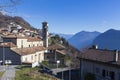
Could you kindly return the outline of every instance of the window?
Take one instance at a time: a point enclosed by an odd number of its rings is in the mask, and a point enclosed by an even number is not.
[[[120,73],[118,73],[118,80],[120,80]]]
[[[97,72],[95,73],[100,73],[100,68],[97,67],[95,71]]]
[[[113,80],[115,79],[115,73],[112,71],[110,71],[102,70],[102,76],[105,77],[106,77]],[[119,80],[120,80],[120,79],[119,78]]]
[[[27,56],[25,59],[25,62],[27,62]]]
[[[21,45],[21,48],[23,48],[23,45]]]
[[[105,75],[106,71],[104,70],[102,70],[102,76],[105,77]]]
[[[40,53],[38,57],[38,58],[40,62],[40,58],[41,54]]]
[[[23,48],[23,40],[21,40],[21,48]]]
[[[33,54],[31,57],[31,60],[33,60]]]
[[[42,46],[41,42],[40,45],[41,46]]]
[[[36,61],[37,55],[35,53],[35,63]]]
[[[112,80],[114,80],[115,77],[115,73],[111,71],[110,70],[109,75]]]
[[[49,59],[51,57],[48,56],[45,58]]]
[[[33,43],[33,48],[35,46]]]
[[[50,54],[51,53],[54,51],[50,50]]]

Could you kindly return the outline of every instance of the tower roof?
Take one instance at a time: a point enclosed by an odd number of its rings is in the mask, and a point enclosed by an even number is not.
[[[42,22],[42,26],[45,27],[43,26],[48,26],[48,22]]]

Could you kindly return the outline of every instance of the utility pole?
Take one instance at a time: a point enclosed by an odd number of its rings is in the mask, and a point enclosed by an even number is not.
[[[56,49],[54,50],[55,56],[55,63],[57,61],[56,54]]]
[[[69,66],[69,80],[71,80],[71,66]]]
[[[60,64],[60,60],[57,60],[57,70],[59,65]]]
[[[69,80],[71,80],[71,60],[69,63]]]
[[[20,58],[20,63],[22,66],[22,54],[23,44],[23,40],[21,40],[21,44],[20,55],[21,53]]]
[[[5,52],[4,48],[5,44],[3,42],[3,61],[4,71],[5,69]]]
[[[64,71],[62,71],[62,80],[64,80]],[[63,69],[63,68],[62,67],[62,69]]]

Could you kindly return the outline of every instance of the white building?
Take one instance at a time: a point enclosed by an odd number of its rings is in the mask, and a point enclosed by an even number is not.
[[[44,52],[47,50],[45,49],[47,48],[43,47],[43,43],[42,39],[41,39],[37,37],[25,37],[12,35],[10,36],[4,36],[3,39],[4,43],[1,43],[0,48],[0,60],[4,61],[7,60],[11,60],[12,62],[12,64],[16,64],[27,63],[42,62],[44,59]]]
[[[16,36],[13,35],[9,36],[4,36],[3,39],[4,42],[10,42],[14,43],[17,47],[17,48],[21,48],[32,47],[39,46],[43,46],[43,42],[42,39],[41,39],[37,37],[28,37]]]

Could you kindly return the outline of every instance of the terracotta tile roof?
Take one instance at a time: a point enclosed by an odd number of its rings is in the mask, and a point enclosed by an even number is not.
[[[24,39],[25,38],[26,40],[26,37],[19,35],[6,35],[8,36],[3,36],[3,38],[11,38],[9,39],[14,38],[19,38]]]
[[[49,46],[48,49],[59,49],[57,50],[61,49],[65,49],[65,47],[63,45],[59,44],[56,43],[56,44]]]
[[[55,51],[64,55],[66,55],[66,54],[63,50],[59,51],[61,50],[57,50]]]
[[[36,52],[42,51],[47,49],[46,48],[41,46],[38,47],[34,47],[24,48],[18,48],[12,49],[12,50],[21,55],[25,55],[34,54]]]
[[[6,43],[2,43],[1,42],[0,47],[17,47],[14,43],[10,42],[4,42]]]
[[[39,37],[27,37],[19,35],[6,35],[8,36],[3,36],[3,38],[11,38],[9,39],[13,38],[18,39],[16,38],[23,39],[27,39],[29,41],[27,42],[35,41],[39,41],[43,40]]]
[[[43,39],[36,37],[28,37],[28,42],[35,41],[41,41]]]
[[[95,49],[88,49],[88,50],[82,53],[81,52],[81,57],[79,58],[85,59],[97,61],[102,62],[109,63],[114,61],[115,50],[109,50]],[[118,52],[118,61],[115,63],[118,64],[120,65],[120,52]]]

